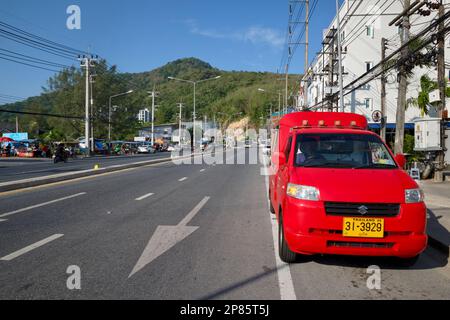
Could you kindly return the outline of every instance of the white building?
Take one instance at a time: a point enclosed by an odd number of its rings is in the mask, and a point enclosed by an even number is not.
[[[376,65],[382,60],[381,44],[383,38],[388,39],[386,55],[388,56],[400,47],[400,28],[395,26],[389,27],[390,22],[403,11],[403,1],[397,0],[382,1],[376,0],[345,0],[340,10],[344,76],[343,77],[344,87]],[[331,87],[338,87],[338,63],[335,64],[333,80],[329,75],[330,55],[327,50],[327,43],[334,40],[336,53],[337,51],[337,19],[335,18],[323,33],[324,50],[315,57],[309,70],[307,93],[308,100],[306,104],[310,107],[320,105],[322,101],[326,101],[326,96]],[[376,78],[366,85],[344,97],[345,112],[353,112],[365,115],[372,124],[372,113],[376,110],[381,110],[381,78]],[[397,70],[394,68],[387,73],[386,98],[386,112],[388,127],[393,128],[396,121],[397,98],[398,94]],[[420,79],[423,74],[427,74],[433,80],[437,80],[437,73],[435,68],[425,68],[415,67],[413,76],[409,80],[407,98],[417,98],[420,88]],[[432,11],[430,16],[424,17],[417,14],[410,17],[411,27],[411,37],[427,27],[437,15],[437,11]],[[413,127],[412,122],[416,117],[421,117],[421,113],[417,107],[409,104],[406,113],[406,127]],[[448,52],[450,43],[446,41],[446,53]],[[449,73],[448,68],[445,73],[448,80]],[[444,0],[444,4],[450,3],[450,0]]]
[[[138,116],[138,120],[141,122],[142,122],[146,123],[151,121],[151,113],[149,109],[147,108],[139,110]]]

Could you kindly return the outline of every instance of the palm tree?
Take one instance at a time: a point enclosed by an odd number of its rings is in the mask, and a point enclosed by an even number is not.
[[[434,106],[440,102],[436,102],[430,103],[429,96],[430,93],[438,89],[438,83],[430,79],[427,75],[423,75],[420,80],[420,84],[421,90],[419,93],[417,98],[413,98],[409,99],[408,104],[418,107],[421,113],[421,117],[428,115],[429,109],[429,105]],[[450,97],[450,87],[448,87],[446,82],[446,97]]]

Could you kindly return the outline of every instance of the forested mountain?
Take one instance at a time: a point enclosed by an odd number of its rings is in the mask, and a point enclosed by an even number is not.
[[[159,95],[155,101],[158,106],[155,116],[156,123],[178,122],[178,105],[179,101],[185,104],[182,116],[185,121],[192,120],[193,102],[193,84],[169,80],[168,76],[196,81],[221,75],[220,79],[197,84],[197,119],[202,119],[205,114],[210,120],[215,115],[218,122],[227,123],[240,117],[248,116],[255,127],[262,123],[261,117],[267,117],[272,103],[274,110],[278,107],[278,91],[284,87],[277,74],[239,71],[222,71],[196,58],[187,58],[174,61],[152,71],[139,73],[119,73],[114,66],[108,67],[106,61],[100,61],[95,68],[95,83],[93,83],[94,103],[94,129],[96,137],[106,138],[107,132],[109,96],[133,89],[133,93],[125,96],[114,98],[113,105],[118,106],[112,117],[113,139],[133,138],[139,128],[146,125],[138,122],[136,118],[139,109],[151,106],[151,99],[147,92],[155,88]],[[72,68],[51,77],[40,96],[28,98],[24,101],[0,106],[1,109],[38,113],[54,114],[72,117],[84,117],[85,84],[83,70]],[[84,124],[82,119],[69,119],[35,115],[19,115],[20,130],[29,132],[31,137],[38,137],[52,139],[75,139],[84,135]],[[16,114],[0,112],[0,123],[8,124],[15,121]],[[296,76],[292,78],[291,88],[294,88]],[[266,89],[267,93],[259,92],[258,88]]]

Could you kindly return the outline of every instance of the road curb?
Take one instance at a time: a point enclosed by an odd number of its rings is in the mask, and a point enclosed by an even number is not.
[[[183,157],[169,158],[151,160],[111,166],[103,168],[83,170],[82,171],[66,173],[36,178],[27,179],[10,182],[0,183],[0,194],[5,192],[12,191],[55,183],[59,182],[72,180],[85,177],[99,175],[106,173],[115,172],[155,164],[170,162],[174,160],[181,160],[196,156],[195,154]]]
[[[428,245],[439,251],[447,256],[449,256],[449,246],[448,246],[444,243],[440,241],[434,237],[430,235],[428,235]]]

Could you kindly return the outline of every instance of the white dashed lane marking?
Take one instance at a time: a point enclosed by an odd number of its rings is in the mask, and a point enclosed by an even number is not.
[[[1,258],[0,259],[0,260],[5,261],[10,261],[20,256],[40,247],[63,236],[63,234],[56,234],[49,237],[39,241],[26,247]]]

